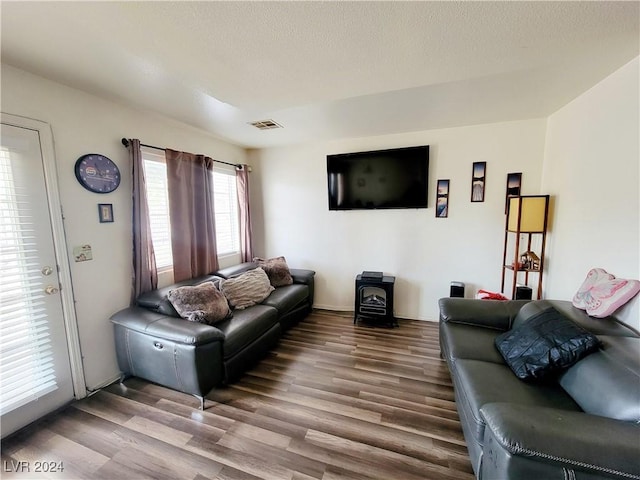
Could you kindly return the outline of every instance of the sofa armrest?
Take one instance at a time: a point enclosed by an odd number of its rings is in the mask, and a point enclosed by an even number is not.
[[[114,314],[110,319],[113,323],[135,331],[183,344],[190,345],[199,345],[224,340],[225,334],[216,327],[169,316],[139,307],[129,307]]]
[[[314,279],[315,271],[311,270],[303,269],[290,269],[290,273],[293,279],[294,283],[304,284],[308,284],[313,283]]]
[[[293,279],[294,284],[304,284],[308,286],[309,292],[308,305],[310,310],[313,306],[314,296],[314,277],[316,272],[312,270],[304,269],[290,269],[290,273]]]
[[[505,301],[456,298],[441,298],[439,301],[440,321],[445,322],[456,323],[479,326],[498,330],[505,331],[511,328],[514,319],[523,305],[529,302],[529,300],[509,300]]]
[[[576,470],[590,473],[594,478],[616,476],[627,478],[640,478],[640,424],[628,422],[572,411],[506,403],[491,403],[483,406],[480,412],[486,423],[482,464],[482,478],[496,478],[497,472],[502,472],[500,478],[550,478],[549,474],[554,470]],[[514,476],[505,477],[503,472],[510,472]]]

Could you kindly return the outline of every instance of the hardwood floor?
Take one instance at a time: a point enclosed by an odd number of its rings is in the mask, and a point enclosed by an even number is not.
[[[100,391],[6,440],[2,446],[2,478],[155,479],[372,479],[435,479],[470,480],[474,479],[455,407],[452,385],[445,363],[439,358],[437,323],[403,320],[396,329],[353,326],[351,317],[316,311],[284,335],[278,347],[234,384],[209,393],[205,411],[198,410],[199,401],[193,397],[134,378]],[[52,462],[50,466],[62,464],[64,472],[35,472],[36,462]]]

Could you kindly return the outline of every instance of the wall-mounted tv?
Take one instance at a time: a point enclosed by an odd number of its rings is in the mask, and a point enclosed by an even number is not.
[[[328,195],[330,210],[377,209],[427,208],[428,188],[429,145],[412,147],[352,153],[327,155]]]

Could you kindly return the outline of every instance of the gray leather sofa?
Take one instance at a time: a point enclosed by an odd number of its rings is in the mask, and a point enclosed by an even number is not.
[[[276,288],[262,303],[240,310],[235,310],[232,317],[212,326],[182,319],[167,298],[168,291],[180,286],[196,285],[209,281],[217,282],[222,278],[230,278],[257,267],[255,263],[249,262],[218,271],[213,274],[181,282],[140,295],[135,306],[119,311],[111,317],[114,327],[117,358],[123,377],[136,376],[196,396],[204,408],[204,396],[218,384],[231,382],[276,345],[282,333],[306,316],[312,310],[314,291],[314,270],[290,269],[294,284]]]
[[[453,380],[457,407],[473,468],[478,479],[489,480],[512,479],[516,480],[543,479],[640,479],[640,334],[615,318],[595,319],[565,301],[502,301],[444,298],[439,301],[440,313],[439,329],[441,353],[449,368]],[[544,383],[524,382],[515,376],[494,345],[495,338],[503,332],[519,325],[551,306],[598,337],[602,343],[599,350],[586,356],[558,376]]]

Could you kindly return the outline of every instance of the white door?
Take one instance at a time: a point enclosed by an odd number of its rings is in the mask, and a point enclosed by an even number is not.
[[[0,391],[1,437],[5,436],[60,407],[74,398],[74,383],[72,379],[70,355],[61,288],[70,288],[70,284],[61,286],[58,265],[64,265],[57,256],[52,217],[61,213],[52,210],[43,159],[42,132],[37,129],[24,128],[8,124],[3,114],[0,129]]]

